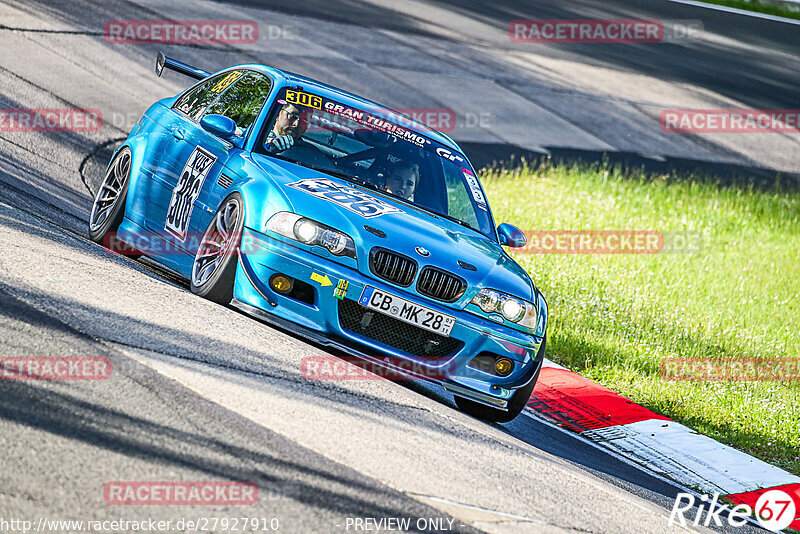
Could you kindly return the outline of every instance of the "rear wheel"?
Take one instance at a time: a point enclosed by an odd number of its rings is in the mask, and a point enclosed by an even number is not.
[[[133,257],[138,257],[142,254],[136,252],[131,246],[119,240],[116,233],[124,218],[128,187],[131,171],[131,152],[128,147],[124,147],[115,155],[99,188],[94,201],[89,221],[89,236],[91,240],[115,252]]]
[[[489,422],[504,423],[509,422],[518,416],[525,407],[531,396],[541,370],[541,364],[539,369],[529,384],[517,390],[512,397],[508,404],[508,411],[504,411],[460,397],[454,396],[455,403],[461,411],[476,418]],[[537,357],[541,357],[542,363],[545,354],[546,336],[541,343]]]
[[[204,234],[194,260],[191,277],[191,289],[193,293],[221,304],[229,304],[233,297],[233,287],[235,279],[237,257],[244,221],[244,205],[241,195],[235,192],[223,201]]]

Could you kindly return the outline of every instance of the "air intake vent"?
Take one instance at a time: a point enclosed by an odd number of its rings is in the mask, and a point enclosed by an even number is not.
[[[412,259],[397,253],[381,248],[373,248],[370,255],[370,269],[378,277],[404,287],[409,286],[413,281],[417,267],[416,262]]]
[[[466,289],[466,282],[462,279],[446,272],[442,270],[431,267],[425,267],[420,275],[417,285],[417,291],[421,294],[439,300],[446,302],[453,302],[462,296]]]
[[[384,314],[374,312],[360,305],[355,300],[345,299],[339,301],[338,308],[340,325],[345,330],[359,337],[375,341],[404,352],[419,357],[435,359],[440,358],[450,357],[464,346],[463,342],[453,337],[446,337],[409,324]]]
[[[225,174],[221,174],[218,180],[218,184],[222,187],[224,188],[228,188],[232,183],[232,179],[226,175]]]

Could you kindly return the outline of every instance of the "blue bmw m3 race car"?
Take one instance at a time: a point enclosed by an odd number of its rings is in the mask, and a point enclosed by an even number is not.
[[[243,311],[410,376],[436,381],[450,392],[461,410],[486,421],[507,422],[517,416],[529,400],[544,359],[548,308],[544,298],[523,269],[501,247],[523,247],[526,235],[508,223],[496,226],[480,182],[466,156],[451,138],[382,106],[314,80],[260,64],[237,65],[212,74],[158,54],[156,73],[168,68],[200,80],[180,95],[155,102],[144,114],[114,154],[94,202],[89,223],[89,238],[117,250],[123,242],[131,255],[144,254],[189,279],[193,293],[225,305],[231,303]]]

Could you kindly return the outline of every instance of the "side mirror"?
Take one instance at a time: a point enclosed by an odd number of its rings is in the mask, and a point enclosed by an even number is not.
[[[212,134],[228,141],[236,137],[236,123],[231,119],[222,115],[212,114],[203,117],[200,122],[202,128]]]
[[[527,239],[524,233],[516,227],[508,223],[502,223],[497,228],[501,245],[503,245],[514,248],[523,247],[526,243]]]

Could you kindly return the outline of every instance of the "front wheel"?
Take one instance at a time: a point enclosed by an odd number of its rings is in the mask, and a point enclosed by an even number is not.
[[[229,304],[233,297],[233,288],[235,279],[237,256],[244,223],[244,204],[240,193],[234,192],[221,204],[204,234],[194,260],[191,277],[191,291],[200,296],[221,304]]]
[[[545,354],[546,336],[543,340],[538,352],[537,357],[541,357],[542,363],[531,381],[525,386],[517,390],[513,395],[508,404],[508,410],[504,411],[460,397],[454,396],[455,403],[461,411],[478,419],[489,422],[502,423],[510,422],[519,415],[526,405],[531,396],[539,375]]]

